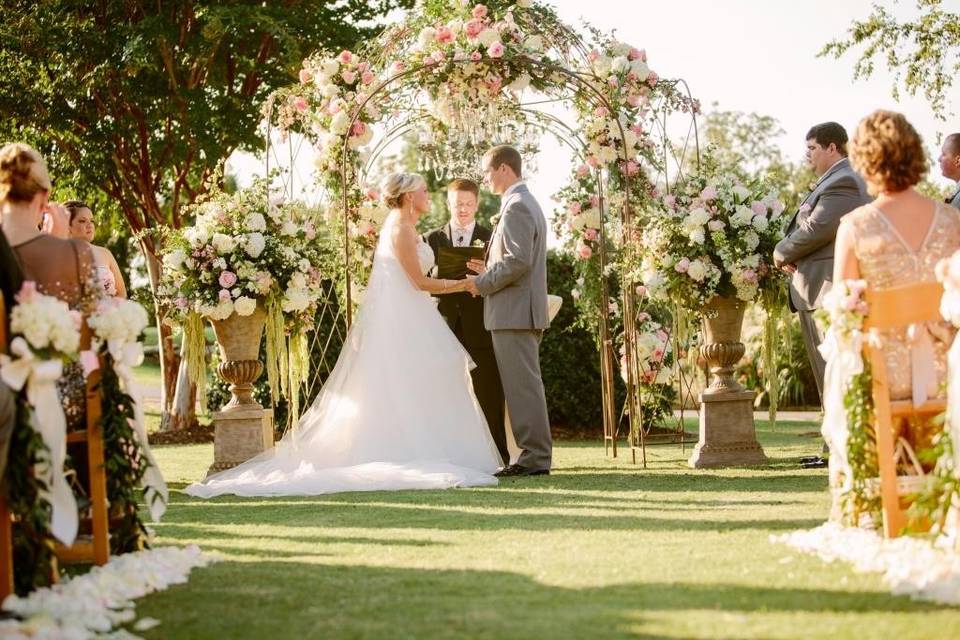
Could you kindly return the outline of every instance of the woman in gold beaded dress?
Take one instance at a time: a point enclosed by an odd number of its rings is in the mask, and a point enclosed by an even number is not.
[[[21,143],[13,143],[0,148],[0,212],[4,234],[20,264],[25,280],[34,281],[40,293],[53,296],[67,303],[71,309],[79,311],[85,315],[91,312],[102,295],[102,287],[97,286],[94,258],[86,242],[66,239],[40,232],[39,228],[44,214],[65,217],[69,214],[61,207],[48,201],[51,184],[44,160],[33,148]],[[83,428],[85,420],[85,383],[79,364],[65,367],[59,388],[69,429]],[[90,340],[82,337],[82,344]]]
[[[935,266],[960,248],[960,211],[943,202],[923,196],[914,189],[928,169],[921,138],[902,114],[879,109],[862,120],[852,141],[850,159],[853,166],[863,177],[876,200],[855,210],[843,218],[837,234],[833,280],[863,279],[870,288],[882,289],[922,282],[936,282]],[[891,400],[911,399],[918,404],[929,398],[942,397],[942,387],[946,377],[946,357],[954,335],[952,327],[945,321],[882,332],[881,337],[888,372]],[[915,450],[928,448],[937,429],[928,421],[912,421],[896,426],[900,436]]]

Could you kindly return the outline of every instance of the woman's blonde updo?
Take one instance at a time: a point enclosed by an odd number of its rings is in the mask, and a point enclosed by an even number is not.
[[[928,169],[927,161],[921,137],[901,113],[883,110],[878,110],[866,116],[859,124],[850,145],[850,158],[853,168],[860,173],[867,183],[869,190],[873,196],[882,191],[897,192],[910,188],[921,181]]]
[[[0,201],[23,202],[30,202],[39,191],[50,191],[51,186],[45,162],[38,152],[28,145],[21,143],[12,143],[4,146],[0,151]]]
[[[384,181],[382,185],[382,197],[385,204],[392,209],[399,209],[402,204],[402,197],[405,193],[409,193],[417,190],[425,185],[425,180],[420,174],[395,173],[388,176]]]

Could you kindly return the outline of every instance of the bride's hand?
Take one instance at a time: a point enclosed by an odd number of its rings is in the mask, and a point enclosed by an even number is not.
[[[483,260],[477,259],[472,259],[467,262],[467,268],[471,271],[481,276],[486,270],[486,266]]]

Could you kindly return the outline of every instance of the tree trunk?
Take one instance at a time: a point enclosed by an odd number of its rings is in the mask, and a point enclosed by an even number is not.
[[[172,406],[164,423],[164,429],[170,431],[184,429],[195,426],[197,422],[195,406],[196,406],[197,392],[196,384],[188,378],[188,365],[185,352],[185,341],[181,346],[179,357],[179,363],[176,380],[176,386]]]
[[[161,432],[178,427],[170,424],[174,405],[175,393],[180,365],[180,358],[174,346],[172,328],[163,322],[163,316],[159,307],[155,305],[155,318],[158,334],[158,343],[161,372],[161,403],[162,413],[160,427]],[[151,246],[141,241],[141,249],[144,253],[152,293],[156,294],[159,285],[161,265]],[[191,407],[185,423],[182,414],[178,421],[179,425],[188,424],[195,420],[194,411]]]

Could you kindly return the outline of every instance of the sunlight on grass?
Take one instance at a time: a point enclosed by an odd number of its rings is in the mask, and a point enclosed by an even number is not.
[[[225,561],[193,573],[189,585],[143,599],[137,611],[164,621],[148,638],[270,638],[280,629],[289,637],[414,638],[571,638],[594,637],[657,638],[932,638],[960,625],[960,612],[890,596],[875,576],[856,575],[843,565],[829,565],[767,541],[770,534],[814,526],[825,518],[828,507],[825,471],[798,469],[797,457],[818,451],[811,423],[785,423],[773,431],[758,425],[771,465],[759,468],[692,471],[685,466],[691,447],[659,446],[648,450],[648,470],[630,464],[628,450],[615,459],[605,458],[599,442],[558,442],[553,476],[506,481],[496,488],[437,491],[380,492],[266,499],[225,496],[207,501],[186,496],[177,489],[202,477],[212,458],[212,445],[155,447],[155,451],[172,489],[172,503],[164,521],[156,525],[159,545],[196,543]]]

